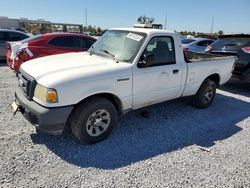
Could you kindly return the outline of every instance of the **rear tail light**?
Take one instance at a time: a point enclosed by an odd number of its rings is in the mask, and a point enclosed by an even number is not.
[[[186,52],[190,49],[189,48],[183,47],[183,51]]]
[[[246,53],[249,53],[250,55],[250,47],[245,47],[241,49]]]
[[[15,57],[18,58],[17,61],[19,59],[24,62],[30,59],[28,54],[27,54],[25,50],[20,51],[22,52],[18,52],[20,53]]]
[[[206,53],[208,51],[213,47],[211,45],[207,46],[207,48],[205,50]]]

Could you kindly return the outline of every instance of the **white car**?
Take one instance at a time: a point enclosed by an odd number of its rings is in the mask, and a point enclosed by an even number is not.
[[[187,52],[187,51],[189,52],[204,53],[206,49],[209,45],[215,41],[216,40],[204,38],[186,38],[181,40],[182,46],[184,51]]]
[[[113,128],[117,123],[119,115],[140,108],[157,103],[186,96],[193,96],[193,104],[199,108],[207,108],[212,102],[216,92],[216,87],[227,82],[231,76],[231,71],[235,60],[234,57],[226,57],[191,61],[187,63],[184,58],[180,37],[177,33],[164,30],[160,30],[137,28],[120,28],[108,30],[87,52],[56,55],[35,59],[22,64],[18,77],[19,81],[19,86],[15,92],[16,99],[12,104],[13,111],[15,112],[19,109],[27,119],[39,129],[52,134],[57,134],[62,133],[66,126],[70,126],[71,129],[76,138],[87,143],[94,143],[102,140],[108,136]]]

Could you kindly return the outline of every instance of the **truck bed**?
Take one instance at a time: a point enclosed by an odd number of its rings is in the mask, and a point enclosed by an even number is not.
[[[217,75],[219,80],[218,81],[218,85],[221,85],[227,82],[230,78],[232,74],[231,73],[235,60],[235,56],[225,56],[210,54],[193,53],[189,53],[187,58],[189,58],[187,62],[188,75],[187,76],[186,82],[186,86],[184,90],[183,95],[184,96],[194,95],[198,90],[200,86],[200,84],[205,80],[203,79],[209,76],[213,75]]]
[[[226,59],[230,59],[234,57],[232,56],[225,56],[217,54],[203,53],[188,52],[184,52],[185,61],[188,63],[194,63],[206,61],[214,61],[218,60],[218,61]]]

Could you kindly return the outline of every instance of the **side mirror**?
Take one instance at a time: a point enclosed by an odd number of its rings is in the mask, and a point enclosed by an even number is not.
[[[148,67],[152,65],[154,60],[154,55],[152,53],[148,54],[146,54],[144,53],[141,57],[139,62],[138,63],[138,67],[141,68]]]

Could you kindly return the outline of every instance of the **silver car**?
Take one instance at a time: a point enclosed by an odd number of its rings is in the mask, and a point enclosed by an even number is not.
[[[204,53],[206,48],[213,42],[215,41],[213,39],[201,38],[186,38],[181,40],[183,49],[184,51],[200,53]]]
[[[0,29],[0,60],[4,60],[6,59],[6,55],[7,51],[6,44],[7,41],[19,41],[29,37],[28,35],[24,33],[19,31],[13,30]]]

